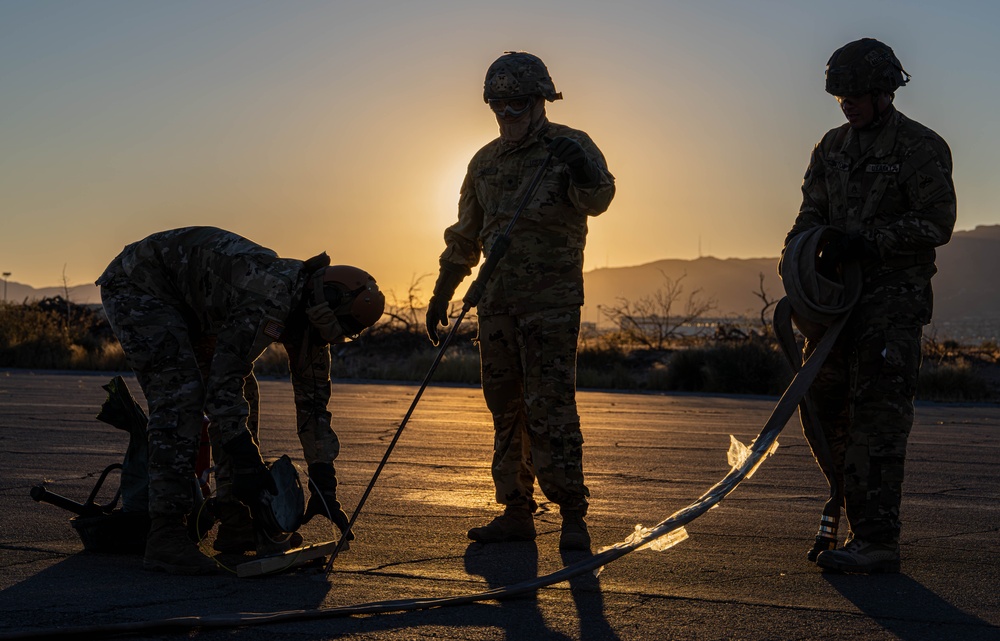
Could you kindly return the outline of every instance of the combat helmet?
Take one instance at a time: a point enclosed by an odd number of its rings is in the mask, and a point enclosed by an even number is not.
[[[526,52],[505,52],[502,56],[492,63],[487,72],[484,84],[484,102],[494,99],[507,99],[535,95],[540,95],[549,102],[562,99],[562,94],[557,91],[545,65],[540,58]]]
[[[880,41],[870,38],[865,38],[849,43],[836,50],[828,60],[826,72],[826,92],[836,96],[849,96],[866,94],[876,91],[894,92],[897,88],[906,84],[910,79],[910,75],[906,72],[890,47]]]
[[[383,314],[385,303],[385,296],[379,289],[375,280],[370,274],[359,268],[346,265],[335,265],[316,270],[311,277],[310,307],[318,307],[325,303],[335,316],[336,320],[346,337],[355,338],[365,329],[375,324]],[[315,325],[322,324],[322,320],[317,323],[316,313],[310,310],[310,317]]]

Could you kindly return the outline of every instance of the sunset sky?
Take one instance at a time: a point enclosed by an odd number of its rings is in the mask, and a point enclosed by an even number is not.
[[[844,121],[834,99],[823,92],[825,62],[836,48],[859,37],[876,37],[891,45],[914,80],[896,94],[899,110],[941,133],[953,149],[960,229],[1000,223],[994,185],[1000,166],[1000,2],[976,1],[614,0],[282,2],[216,0],[0,1],[0,268],[12,281],[41,287],[92,282],[124,245],[155,231],[187,225],[214,225],[240,233],[288,257],[306,258],[326,249],[335,261],[369,269],[384,288],[403,298],[411,281],[425,274],[424,295],[430,294],[445,227],[455,220],[458,191],[469,157],[496,135],[496,122],[482,100],[482,82],[489,63],[506,50],[527,50],[543,58],[564,100],[548,105],[549,119],[587,131],[604,152],[619,189],[609,212],[592,221],[585,268],[636,265],[664,258],[776,256],[798,208],[801,178],[813,146],[826,130]]]

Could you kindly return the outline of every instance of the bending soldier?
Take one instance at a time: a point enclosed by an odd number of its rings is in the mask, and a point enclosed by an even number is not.
[[[298,432],[313,489],[305,518],[323,512],[343,530],[348,522],[336,498],[336,478],[333,462],[339,452],[339,441],[331,426],[327,405],[331,396],[329,344],[353,337],[379,320],[385,300],[371,276],[355,267],[331,266],[326,253],[306,261],[280,258],[271,250],[228,231],[210,227],[189,227],[156,233],[124,248],[97,281],[109,321],[141,386],[149,407],[149,510],[151,525],[144,557],[144,568],[182,574],[211,573],[216,567],[187,536],[183,518],[192,508],[193,474],[204,414],[210,419],[210,433],[217,465],[217,503],[221,524],[215,546],[222,551],[241,552],[266,545],[255,532],[247,505],[254,505],[264,491],[274,492],[274,483],[260,454],[256,437],[256,382],[252,375],[253,363],[273,341],[282,343],[287,351],[295,398]]]

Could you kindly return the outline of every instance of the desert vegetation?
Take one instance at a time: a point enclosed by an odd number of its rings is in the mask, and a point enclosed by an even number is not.
[[[584,389],[772,395],[780,395],[792,377],[792,370],[776,345],[767,316],[774,301],[762,289],[760,318],[710,318],[714,303],[696,291],[685,293],[683,283],[665,278],[663,289],[647,299],[626,302],[602,310],[607,328],[585,323],[581,331],[578,360],[578,386]],[[126,361],[99,305],[79,306],[59,296],[34,302],[0,304],[0,368],[127,371]],[[423,320],[424,307],[418,278],[402,299],[390,294],[384,319],[355,341],[333,346],[332,376],[337,380],[422,381],[438,352],[426,339]],[[1000,402],[1000,347],[993,342],[972,346],[929,335],[925,340],[918,399],[945,402]],[[469,384],[480,382],[475,318],[465,318],[432,378],[435,382]],[[257,362],[254,369],[262,376],[288,376],[284,348],[274,344]]]
[[[124,356],[100,306],[84,306],[75,304],[60,296],[33,302],[0,304],[0,367],[13,368],[102,370],[121,371],[127,369]]]

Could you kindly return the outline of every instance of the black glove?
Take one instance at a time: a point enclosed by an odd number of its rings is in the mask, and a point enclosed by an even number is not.
[[[308,471],[310,483],[309,488],[311,493],[302,522],[303,525],[317,515],[325,516],[331,520],[343,534],[349,524],[349,519],[337,497],[337,480],[335,470],[332,464],[326,463],[315,463],[308,466]],[[354,540],[353,530],[348,536],[348,540]]]
[[[246,431],[222,446],[232,460],[234,472],[232,493],[238,500],[246,505],[251,506],[259,501],[261,493],[266,491],[273,495],[277,495],[277,487],[272,476],[264,463],[257,446],[254,442],[249,431]]]
[[[468,267],[441,260],[439,274],[433,292],[432,297],[428,305],[425,321],[426,330],[429,338],[434,346],[439,345],[438,324],[447,327],[449,323],[448,316],[449,304],[459,284],[472,271]]]
[[[570,171],[572,181],[579,186],[592,186],[597,184],[600,178],[599,170],[596,164],[578,142],[568,137],[558,136],[546,142],[546,150],[552,154],[554,158],[567,165]]]
[[[448,312],[451,301],[436,297],[432,297],[428,305],[425,321],[426,329],[429,339],[434,346],[438,346],[440,342],[438,331],[438,326],[448,327],[449,323]]]
[[[858,232],[851,232],[840,236],[826,244],[822,252],[823,262],[834,263],[841,263],[875,258],[879,256],[877,245],[872,241]]]

